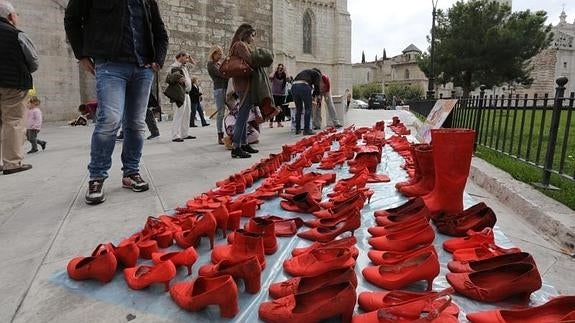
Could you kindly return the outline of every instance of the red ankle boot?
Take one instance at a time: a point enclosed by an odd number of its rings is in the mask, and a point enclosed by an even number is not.
[[[226,260],[237,261],[250,258],[255,256],[257,257],[261,268],[264,269],[266,264],[265,261],[265,256],[263,242],[263,236],[257,233],[253,233],[242,229],[234,231],[234,239],[233,244],[216,246],[212,251],[211,258],[212,263],[217,263]]]
[[[198,272],[198,276],[215,277],[225,275],[229,275],[236,279],[243,279],[246,291],[247,293],[256,294],[259,292],[261,285],[261,270],[257,257],[252,257],[247,259],[243,259],[238,261],[232,260],[224,260],[216,264],[209,264],[201,267]]]

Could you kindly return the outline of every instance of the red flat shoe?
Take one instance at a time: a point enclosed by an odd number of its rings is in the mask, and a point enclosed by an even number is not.
[[[419,246],[425,246],[431,244],[435,237],[435,233],[431,226],[428,224],[423,226],[415,227],[398,232],[382,236],[368,239],[368,243],[375,249],[385,251],[401,251],[403,252],[415,249]]]
[[[493,230],[490,228],[486,228],[479,232],[476,232],[472,230],[469,230],[466,237],[460,238],[455,238],[449,239],[443,242],[443,249],[453,254],[456,250],[463,249],[479,247],[484,244],[495,244]]]
[[[199,277],[193,281],[178,282],[170,288],[170,296],[179,307],[189,311],[195,312],[200,311],[209,305],[218,305],[220,310],[220,317],[232,318],[239,312],[238,299],[238,289],[232,277],[228,275],[214,277]]]
[[[303,254],[308,253],[316,249],[327,248],[348,248],[354,247],[358,240],[353,236],[349,236],[341,239],[335,240],[330,241],[325,243],[315,242],[308,247],[300,248],[294,248],[291,253],[293,257],[296,257]]]
[[[380,226],[380,225],[368,228],[368,232],[369,232],[371,236],[376,237],[398,232],[406,230],[412,227],[417,227],[422,226],[429,225],[429,220],[425,217],[414,217],[403,221],[391,224]],[[380,219],[382,218],[377,216],[376,221]]]
[[[453,288],[450,287],[439,292],[417,292],[400,290],[380,292],[363,292],[358,295],[358,305],[366,312],[375,311],[382,308],[388,308],[398,306],[403,306],[407,309],[408,306],[417,307],[408,312],[418,312],[417,308],[421,308],[421,302],[427,302],[455,292]],[[457,317],[459,313],[459,308],[456,304],[452,303],[444,311],[445,314],[449,314]]]
[[[112,280],[116,271],[117,265],[117,261],[114,255],[112,245],[110,244],[101,244],[97,246],[89,257],[82,257],[82,256],[73,258],[67,265],[67,272],[70,278],[77,280],[81,280],[94,279],[104,283],[106,283]]]
[[[191,275],[191,268],[198,258],[199,257],[194,247],[190,247],[181,251],[165,253],[152,253],[152,260],[154,264],[158,264],[165,261],[170,261],[176,266],[185,266],[188,271],[188,276]]]
[[[437,253],[433,244],[413,250],[411,250],[404,252],[391,251],[369,250],[368,253],[368,258],[376,265],[393,265],[404,262],[406,260],[414,257],[421,254],[429,252]]]
[[[365,279],[371,283],[379,287],[390,290],[402,289],[404,287],[421,280],[427,281],[427,291],[431,291],[433,285],[433,281],[440,271],[438,259],[436,254],[432,252],[428,252],[403,261],[404,262],[393,265],[369,266],[363,269],[362,273]]]
[[[473,323],[545,323],[568,322],[574,322],[575,318],[575,296],[559,296],[542,305],[525,309],[509,310],[497,310],[474,313],[470,313],[466,316],[469,321]]]
[[[478,247],[463,249],[456,250],[453,254],[453,260],[458,261],[468,261],[481,260],[504,254],[518,253],[522,250],[518,248],[513,248],[505,249],[498,246],[494,244],[484,244]]]
[[[325,248],[321,249],[316,249],[310,252],[285,260],[283,264],[284,271],[292,276],[318,276],[328,271],[344,268],[352,268],[355,266],[355,262],[348,248]]]
[[[423,203],[422,205],[414,206],[407,211],[386,216],[383,216],[375,210],[374,214],[376,217],[378,225],[382,225],[383,226],[405,221],[409,220],[409,219],[425,217],[425,218],[429,219],[430,215],[429,211]]]
[[[258,312],[260,320],[270,323],[301,322],[317,322],[337,316],[341,317],[341,322],[350,322],[352,317],[356,301],[355,287],[351,283],[347,282],[342,284],[330,285],[307,293],[291,295],[281,298],[260,304]]]
[[[523,252],[517,253],[505,254],[481,260],[473,261],[450,261],[448,264],[448,268],[451,272],[456,273],[462,273],[480,271],[487,270],[499,267],[503,265],[514,263],[527,263],[535,265],[535,261],[529,253]]]
[[[445,323],[456,323],[460,321],[456,317],[450,314],[445,310],[451,307],[452,301],[451,296],[447,295],[427,302],[418,302],[416,306],[409,304],[402,306],[396,306],[379,309],[375,311],[363,314],[353,316],[351,323],[401,323],[422,322]]]
[[[443,233],[450,236],[465,236],[469,230],[480,231],[486,228],[492,228],[495,224],[497,220],[495,213],[492,209],[488,207],[485,203],[481,202],[469,208],[458,214],[452,215],[440,214],[434,221],[439,232]]]
[[[128,286],[133,289],[138,290],[145,288],[154,283],[163,283],[165,286],[165,291],[169,291],[169,283],[176,275],[176,269],[174,264],[170,261],[166,261],[152,266],[148,266],[144,265],[131,268],[127,268],[123,271],[125,280]]]
[[[212,250],[211,257],[212,263],[217,263],[225,260],[229,260],[235,262],[248,259],[255,256],[257,257],[261,268],[264,269],[266,265],[263,241],[263,236],[260,234],[249,232],[242,229],[234,231],[234,240],[232,244],[228,245],[221,245],[217,246]]]
[[[307,293],[326,286],[349,282],[355,287],[357,286],[357,278],[355,272],[352,268],[343,268],[324,273],[318,276],[310,277],[297,277],[281,282],[271,284],[269,288],[269,293],[270,297],[277,299],[293,294],[298,294]]]
[[[333,226],[327,227],[320,227],[314,228],[310,230],[304,231],[297,234],[301,238],[313,241],[322,242],[327,242],[335,239],[336,237],[345,232],[350,231],[353,236],[356,229],[358,229],[361,225],[361,219],[360,215],[353,215],[345,219],[341,222]]]
[[[419,197],[409,199],[403,204],[397,207],[385,209],[386,210],[378,210],[374,212],[374,216],[386,216],[402,214],[409,213],[413,213],[413,210],[420,210],[422,205],[425,205],[423,199]]]
[[[257,294],[261,287],[261,272],[262,270],[259,264],[257,257],[253,257],[239,261],[229,260],[225,260],[215,264],[208,264],[201,267],[198,272],[198,276],[215,277],[225,275],[229,275],[236,279],[243,278],[246,292],[253,294]]]
[[[472,299],[484,302],[497,302],[516,295],[520,296],[526,301],[528,301],[531,293],[541,288],[542,284],[541,278],[536,266],[526,263],[512,263],[495,268],[478,272],[466,273],[448,273],[446,276],[448,282],[458,293]]]

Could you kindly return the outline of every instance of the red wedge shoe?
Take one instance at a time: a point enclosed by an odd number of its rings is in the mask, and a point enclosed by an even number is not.
[[[471,230],[467,231],[467,236],[462,238],[455,238],[449,239],[443,242],[443,249],[453,254],[456,250],[463,249],[479,247],[485,244],[495,244],[493,230],[490,228],[486,228],[479,232]]]
[[[100,244],[95,248],[90,257],[75,257],[67,264],[67,272],[70,278],[77,280],[81,280],[94,279],[104,283],[106,283],[112,280],[116,271],[117,265],[117,261],[114,255],[112,245],[110,244]]]
[[[320,288],[330,285],[338,284],[346,282],[350,282],[355,288],[357,285],[357,279],[355,272],[352,268],[343,268],[324,273],[318,276],[308,277],[297,277],[281,282],[271,284],[269,288],[269,296],[275,299],[287,296],[293,294],[298,294],[307,293]]]
[[[341,322],[350,322],[352,317],[356,301],[355,287],[349,282],[339,284],[331,285],[307,293],[291,295],[261,304],[258,311],[259,317],[262,321],[270,323],[301,322],[317,322],[334,317],[341,317]]]
[[[529,253],[523,252],[517,253],[505,254],[481,260],[473,261],[450,261],[448,264],[448,268],[451,272],[456,273],[462,273],[480,271],[487,270],[499,267],[507,264],[516,263],[529,263],[535,265],[535,261]]]
[[[440,271],[437,255],[433,252],[428,252],[403,261],[404,262],[393,265],[369,266],[363,269],[362,273],[365,279],[371,283],[379,287],[390,290],[402,289],[404,287],[421,280],[427,281],[427,291],[431,291],[433,281]]]
[[[448,282],[458,293],[472,299],[484,302],[497,302],[513,296],[519,295],[527,302],[531,293],[541,288],[542,284],[541,278],[536,266],[526,263],[512,263],[495,268],[478,272],[466,273],[448,273],[446,276]]]
[[[344,268],[351,268],[355,266],[355,262],[348,248],[324,248],[322,249],[316,249],[310,252],[285,260],[283,264],[284,271],[292,276],[303,276],[307,277],[312,276],[318,276],[328,271]]]
[[[259,292],[261,285],[261,272],[262,270],[259,264],[257,257],[252,257],[247,259],[243,259],[239,261],[231,260],[224,260],[216,264],[208,264],[201,267],[198,272],[198,276],[215,277],[225,275],[229,275],[236,279],[244,279],[245,291],[252,294],[256,294]]]
[[[525,309],[509,310],[497,310],[475,313],[470,313],[466,316],[469,321],[473,323],[544,323],[571,322],[575,322],[575,296],[559,296],[542,305]]]
[[[131,268],[127,268],[123,271],[125,280],[128,286],[133,289],[138,290],[145,288],[154,283],[163,283],[165,286],[165,291],[169,291],[169,283],[176,275],[176,269],[174,264],[170,261],[166,261],[152,266],[146,266],[144,265]]]
[[[158,264],[165,261],[170,261],[176,266],[184,266],[187,268],[187,272],[188,276],[191,275],[191,269],[193,265],[199,257],[193,246],[181,251],[165,253],[152,253],[152,260],[154,264]]]
[[[170,289],[170,293],[171,297],[178,306],[188,311],[196,312],[202,310],[209,305],[218,305],[220,310],[220,317],[232,318],[239,312],[238,299],[238,289],[232,277],[228,275],[214,277],[199,277],[193,281],[179,282],[173,285]]]

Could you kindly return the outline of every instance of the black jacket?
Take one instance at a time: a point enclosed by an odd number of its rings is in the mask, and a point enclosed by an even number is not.
[[[86,57],[112,59],[121,57],[121,43],[124,29],[122,24],[129,23],[123,19],[125,10],[127,10],[126,0],[70,0],[65,11],[64,23],[67,36],[75,55],[79,59]],[[162,66],[165,60],[168,44],[168,35],[161,17],[156,0],[141,0],[144,4],[149,41],[152,46],[151,50],[154,62]]]
[[[0,87],[7,88],[25,90],[32,89],[33,83],[30,67],[28,66],[20,44],[18,38],[20,31],[10,24],[5,19],[0,18],[0,48]]]
[[[313,95],[316,96],[320,94],[320,87],[321,73],[320,73],[315,70],[311,69],[307,69],[302,71],[295,76],[294,81],[303,81],[307,82],[310,86],[313,86]]]

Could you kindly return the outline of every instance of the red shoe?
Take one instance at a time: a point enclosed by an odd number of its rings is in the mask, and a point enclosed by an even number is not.
[[[321,249],[316,249],[310,252],[285,260],[283,264],[284,271],[292,276],[318,276],[328,271],[344,268],[351,268],[355,266],[355,262],[348,248],[325,248]]]
[[[234,231],[234,240],[232,244],[216,246],[212,251],[211,258],[212,263],[217,263],[221,261],[228,260],[235,262],[248,259],[255,256],[257,257],[261,268],[264,269],[266,265],[263,241],[263,236],[260,234],[249,232],[242,229]]]
[[[447,309],[452,308],[453,303],[450,295],[440,297],[423,302],[416,302],[416,304],[408,304],[400,306],[395,306],[379,309],[375,311],[363,314],[353,316],[352,323],[401,323],[422,322],[445,323],[455,323],[459,322],[456,316],[450,314]]]
[[[542,305],[525,309],[509,310],[495,310],[476,313],[470,313],[466,316],[469,321],[473,323],[544,323],[567,322],[574,322],[575,318],[575,296],[559,296]]]
[[[448,282],[458,293],[472,299],[484,302],[497,302],[516,295],[520,296],[526,301],[528,301],[531,293],[541,288],[542,284],[541,278],[536,266],[526,263],[511,263],[495,268],[478,272],[466,273],[448,273],[446,276]]]
[[[198,276],[215,277],[225,275],[229,275],[236,279],[243,278],[246,292],[253,294],[255,294],[259,292],[261,285],[261,272],[262,270],[259,264],[257,257],[252,257],[235,263],[234,260],[225,260],[215,264],[208,264],[201,267],[198,272]]]
[[[117,261],[113,252],[113,248],[111,244],[100,244],[95,248],[90,257],[75,257],[67,264],[67,270],[69,277],[75,280],[81,280],[94,279],[104,283],[106,283],[112,280],[116,271],[117,265]]]
[[[385,216],[386,215],[380,215],[384,212],[375,211],[374,214],[376,217],[378,225],[382,225],[383,226],[405,221],[410,219],[417,218],[425,217],[425,218],[429,219],[430,215],[429,211],[424,204],[419,204],[421,205],[414,206],[407,210],[400,213],[397,213]]]
[[[480,271],[487,270],[499,267],[506,264],[515,263],[529,263],[535,265],[535,261],[529,253],[523,252],[517,253],[505,254],[481,260],[473,261],[450,261],[448,264],[448,268],[451,272],[456,273],[462,273]]]
[[[353,236],[349,236],[351,237],[346,237],[341,239],[335,240],[330,241],[325,243],[314,242],[313,244],[308,247],[300,248],[294,248],[291,253],[294,258],[302,254],[309,253],[314,250],[324,248],[346,248],[350,249],[350,248],[354,247],[358,240]]]
[[[215,234],[217,229],[217,220],[211,212],[208,212],[197,215],[195,220],[194,225],[191,229],[176,233],[175,236],[176,244],[182,248],[186,249],[192,246],[197,247],[200,241],[201,237],[207,236],[210,242],[210,248],[213,249],[214,239]]]
[[[376,237],[398,232],[406,230],[413,227],[417,227],[422,226],[429,225],[429,221],[427,217],[413,217],[404,221],[396,222],[398,223],[389,224],[381,226],[380,225],[368,228],[368,232],[369,232],[371,236]],[[383,217],[376,217],[376,223],[380,219]]]
[[[407,306],[420,308],[421,304],[420,302],[427,302],[454,293],[454,289],[450,287],[439,292],[417,292],[400,290],[380,292],[363,292],[358,295],[358,305],[366,312],[375,311],[382,308],[388,308],[398,306],[404,306],[407,310]],[[444,310],[444,314],[449,314],[457,317],[459,313],[459,307],[453,303]],[[408,312],[415,312],[419,311],[415,308]]]
[[[453,260],[458,261],[468,261],[481,260],[504,254],[518,253],[522,251],[518,248],[513,248],[505,249],[498,246],[494,244],[484,244],[478,247],[463,249],[456,250],[453,254]]]
[[[194,247],[190,247],[181,251],[165,253],[152,253],[152,260],[154,264],[158,264],[165,261],[170,261],[176,266],[185,266],[188,271],[188,276],[191,275],[191,268],[198,258],[199,257]]]
[[[346,282],[350,282],[355,288],[357,285],[357,279],[355,272],[352,268],[343,268],[324,273],[318,276],[310,277],[297,277],[281,282],[271,284],[269,288],[269,296],[276,299],[291,295],[307,293],[324,287],[329,285],[333,285]]]
[[[220,317],[232,318],[239,312],[238,299],[238,290],[232,276],[226,275],[210,278],[208,277],[199,277],[193,281],[178,282],[170,288],[170,294],[175,303],[180,307],[188,311],[196,312],[202,310],[209,305],[218,305],[220,309]]]
[[[124,277],[127,284],[130,288],[137,290],[145,288],[154,283],[165,283],[165,291],[169,291],[169,283],[176,275],[176,269],[174,264],[170,261],[166,261],[152,266],[146,266],[144,265],[136,267],[123,269]]]
[[[418,281],[423,280],[427,280],[427,291],[431,291],[433,281],[440,271],[437,255],[433,252],[427,252],[404,261],[404,262],[393,265],[373,266],[369,266],[363,269],[362,273],[365,279],[371,283],[379,287],[390,290],[402,289],[404,287]]]
[[[349,198],[344,201],[332,206],[331,208],[325,208],[327,209],[317,211],[312,213],[315,217],[322,218],[332,218],[338,214],[348,212],[356,208],[361,209],[365,203],[365,196],[359,192],[356,193],[349,196]]]
[[[318,322],[332,317],[341,316],[341,322],[350,322],[352,317],[356,301],[355,287],[351,283],[347,282],[339,284],[327,286],[307,293],[291,295],[269,302],[265,302],[260,305],[258,313],[259,317],[262,321],[271,323],[300,322]]]
[[[306,213],[311,213],[320,210],[321,208],[317,201],[307,192],[302,193],[292,196],[290,200],[284,200],[279,203],[282,209],[293,212]]]
[[[274,222],[275,230],[275,235],[278,237],[285,237],[292,236],[296,234],[298,229],[303,226],[303,221],[300,217],[288,218],[284,218],[272,215],[267,215],[260,218],[268,219]]]
[[[405,252],[388,251],[370,250],[368,252],[368,258],[376,265],[393,265],[401,263],[408,259],[409,259],[421,254],[431,252],[435,253],[437,256],[437,253],[434,246],[432,245],[425,246],[418,249],[412,250]]]
[[[249,220],[245,227],[246,231],[262,234],[263,238],[264,251],[266,255],[270,255],[275,253],[278,249],[277,240],[275,234],[275,225],[274,221],[260,217],[254,217]]]
[[[356,229],[358,229],[361,225],[361,215],[353,215],[345,219],[341,222],[333,226],[327,227],[319,227],[309,230],[298,233],[298,237],[313,241],[323,242],[327,242],[335,239],[336,237],[345,232],[350,231],[353,236]]]
[[[359,208],[355,207],[353,208],[347,208],[335,214],[331,217],[327,218],[323,218],[304,222],[306,226],[311,228],[324,227],[333,227],[351,217],[361,217],[361,214]]]
[[[403,252],[415,249],[419,246],[425,246],[431,244],[435,237],[435,233],[429,224],[411,228],[403,231],[369,239],[368,242],[374,249],[385,251],[403,251]]]
[[[155,240],[159,248],[167,248],[173,244],[173,233],[165,223],[159,219],[151,216],[149,216],[144,227],[142,231],[142,235],[148,239]]]
[[[409,213],[414,213],[413,210],[419,210],[424,203],[423,199],[419,197],[415,198],[412,198],[408,200],[403,204],[397,207],[387,209],[383,210],[379,210],[374,212],[374,216],[378,217],[379,216],[386,216],[402,214]]]
[[[462,238],[455,238],[449,239],[443,242],[443,249],[453,254],[456,250],[463,249],[479,247],[484,244],[495,244],[494,238],[494,234],[491,228],[486,228],[479,232],[476,232],[472,230],[469,230],[466,237]]]
[[[480,231],[486,228],[492,228],[495,224],[497,220],[494,211],[482,202],[481,202],[458,214],[452,215],[440,214],[434,222],[439,232],[452,236],[465,236],[469,230]]]
[[[114,255],[119,263],[121,263],[125,268],[133,267],[137,264],[137,260],[139,256],[140,251],[136,244],[132,241],[128,240],[123,240],[117,247],[112,244],[111,245]]]

